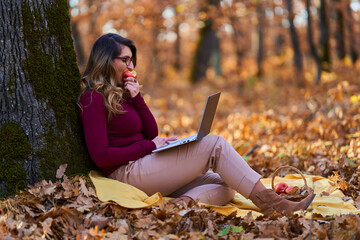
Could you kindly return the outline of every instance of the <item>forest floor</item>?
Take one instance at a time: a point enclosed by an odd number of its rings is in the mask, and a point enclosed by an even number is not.
[[[194,133],[197,129],[207,95],[220,90],[222,93],[212,133],[224,136],[243,157],[253,150],[246,158],[249,165],[264,177],[269,177],[279,166],[288,165],[294,166],[304,173],[333,178],[343,193],[354,201],[356,207],[360,210],[360,164],[360,86],[358,81],[352,81],[350,77],[343,77],[346,73],[326,74],[321,85],[308,84],[305,88],[298,88],[291,83],[258,81],[242,84],[231,82],[224,79],[192,85],[184,83],[162,83],[143,87],[144,97],[156,117],[161,135],[166,136],[175,135],[179,137]],[[125,209],[112,202],[100,202],[88,177],[82,176],[66,177],[60,169],[58,175],[59,181],[53,182],[44,180],[28,188],[17,196],[0,202],[0,238],[5,239],[67,239],[245,239],[263,238],[278,239],[360,239],[360,215],[331,216],[320,220],[306,219],[304,215],[260,217],[255,218],[250,214],[243,218],[235,215],[223,216],[204,207],[196,205],[190,208],[180,206],[176,208],[164,202],[161,206],[144,209]],[[285,175],[290,172],[282,172],[278,175]]]

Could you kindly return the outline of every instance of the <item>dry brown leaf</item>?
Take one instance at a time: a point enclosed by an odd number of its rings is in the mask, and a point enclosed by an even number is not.
[[[360,209],[360,196],[358,196],[355,201],[355,207],[358,209]]]
[[[341,189],[341,190],[346,191],[351,184],[341,179],[340,175],[336,172],[332,172],[335,174],[333,175],[328,177],[329,181],[330,180]]]
[[[84,205],[93,205],[94,201],[93,203],[93,198],[84,196],[83,195],[79,195],[76,200],[77,203]]]
[[[98,226],[99,229],[103,229],[104,227],[108,225],[108,223],[112,221],[112,218],[108,217],[106,217],[99,215],[95,215],[91,217],[90,222],[90,226],[93,227]]]
[[[324,191],[320,193],[320,196],[329,196],[331,194],[325,191]]]
[[[45,236],[45,237],[50,239],[53,238],[54,234],[51,229],[51,227],[53,220],[50,216],[49,218],[48,218],[41,222],[40,223],[43,229],[42,230]]]
[[[57,169],[56,174],[56,178],[61,179],[64,175],[65,172],[68,165],[69,164],[63,164]]]
[[[85,184],[85,182],[83,178],[81,178],[79,179],[80,183],[80,191],[87,197],[91,196],[90,195],[90,194]]]
[[[113,231],[115,232],[106,232],[104,235],[104,239],[115,240],[129,240],[130,238],[128,234],[125,234],[118,231]]]
[[[349,183],[345,181],[342,181],[338,183],[339,186],[341,190],[346,191],[347,190],[349,186],[351,186],[351,184],[349,184]]]
[[[61,184],[61,185],[65,191],[71,191],[73,189],[72,184],[68,181],[63,181]]]
[[[44,186],[43,185],[42,191],[43,195],[47,196],[55,193],[56,187],[58,187],[54,184],[49,184]]]
[[[135,222],[134,226],[138,228],[149,228],[149,226],[151,226],[153,221],[154,221],[155,217],[154,219],[153,215],[149,215],[144,218],[139,219]]]
[[[78,188],[74,188],[72,189],[74,196],[78,197],[76,196],[79,196],[79,189]]]
[[[342,198],[343,201],[348,201],[352,199],[352,198],[348,196],[345,196],[343,197]]]
[[[28,207],[29,206],[23,205],[23,207],[25,210],[30,216],[30,217],[34,218],[35,217],[35,213]]]

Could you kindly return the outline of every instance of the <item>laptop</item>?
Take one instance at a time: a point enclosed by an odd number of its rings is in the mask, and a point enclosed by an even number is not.
[[[201,122],[197,134],[174,141],[168,144],[158,148],[152,151],[153,152],[159,152],[165,150],[185,144],[195,141],[199,141],[204,137],[210,133],[211,128],[212,124],[216,111],[221,92],[218,92],[218,93],[208,96],[204,111],[203,113]]]

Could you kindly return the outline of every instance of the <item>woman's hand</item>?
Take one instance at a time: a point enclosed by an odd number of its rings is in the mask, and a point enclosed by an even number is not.
[[[140,90],[140,86],[136,79],[132,77],[127,77],[124,85],[124,88],[129,91],[131,98],[133,98],[138,94]]]
[[[156,137],[152,140],[156,145],[156,148],[158,148],[173,141],[177,140],[177,137],[167,137],[163,138],[158,136]]]

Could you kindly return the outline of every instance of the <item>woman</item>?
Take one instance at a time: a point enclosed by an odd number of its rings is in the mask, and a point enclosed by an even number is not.
[[[301,209],[306,209],[313,199],[314,194],[310,195],[302,201],[297,203],[285,200],[271,190],[266,188],[260,181],[261,176],[249,167],[248,165],[223,137],[214,135],[205,136],[202,140],[157,153],[152,153],[153,150],[171,141],[176,140],[176,137],[159,137],[156,122],[140,93],[140,87],[135,78],[128,77],[123,80],[123,72],[134,69],[136,65],[136,48],[131,40],[122,37],[116,34],[109,33],[100,37],[95,43],[92,49],[86,69],[81,79],[81,89],[79,97],[80,115],[82,120],[87,147],[91,157],[96,164],[107,177],[135,186],[150,195],[159,192],[165,196],[173,197],[187,203],[193,199],[197,199],[201,202],[216,205],[223,205],[232,200],[236,191],[252,201],[266,216],[276,212],[287,215]]]

